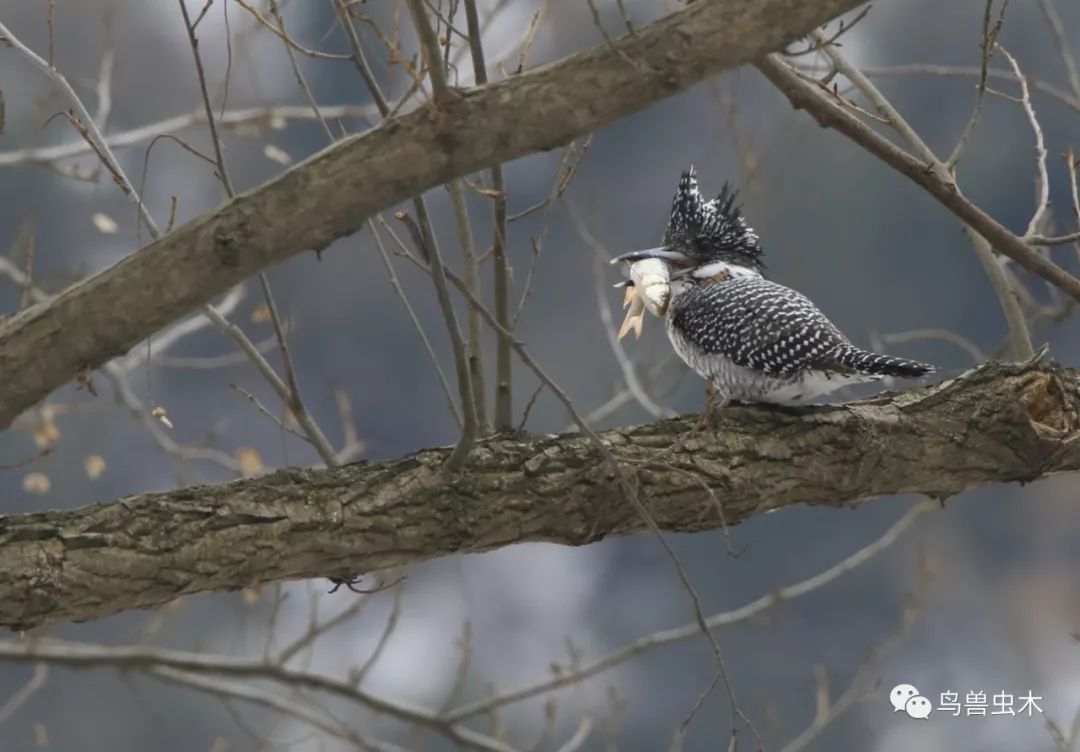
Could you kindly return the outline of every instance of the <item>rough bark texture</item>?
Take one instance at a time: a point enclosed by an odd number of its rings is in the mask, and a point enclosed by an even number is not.
[[[621,39],[495,84],[459,91],[437,110],[428,105],[328,148],[266,184],[236,198],[217,211],[193,221],[101,273],[65,291],[49,302],[28,308],[0,324],[0,426],[5,429],[18,414],[86,369],[93,369],[257,271],[307,249],[320,249],[360,228],[368,216],[451,179],[540,150],[551,149],[627,115],[718,72],[756,59],[859,4],[861,0],[703,0]]]
[[[449,449],[422,451],[400,460],[358,463],[331,470],[283,470],[256,480],[135,496],[80,509],[0,518],[0,624],[21,629],[56,620],[83,620],[163,604],[183,594],[234,589],[269,581],[311,577],[343,577],[453,553],[479,552],[525,541],[553,541],[574,546],[647,529],[593,445],[578,433],[549,438],[499,436],[478,444],[466,473],[452,477],[441,468]],[[877,496],[915,492],[943,498],[989,483],[1024,482],[1080,467],[1080,377],[1055,365],[987,365],[938,386],[846,405],[789,410],[738,406],[723,409],[716,431],[691,432],[696,418],[675,419],[601,434],[661,528],[672,531],[702,531],[733,524],[758,513],[796,504],[851,506]]]

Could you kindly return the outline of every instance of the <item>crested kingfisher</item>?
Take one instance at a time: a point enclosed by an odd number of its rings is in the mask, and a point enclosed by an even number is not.
[[[734,192],[726,183],[717,198],[704,201],[692,166],[681,175],[661,247],[624,254],[611,261],[635,263],[663,261],[668,267],[668,295],[648,310],[664,317],[668,335],[678,356],[708,382],[707,412],[732,400],[781,404],[801,404],[844,386],[889,377],[916,378],[935,371],[932,365],[866,351],[854,346],[808,298],[793,289],[766,279],[759,238],[743,217]],[[622,285],[633,287],[634,276]]]

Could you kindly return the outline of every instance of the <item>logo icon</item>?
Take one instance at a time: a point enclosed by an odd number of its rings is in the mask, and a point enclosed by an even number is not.
[[[933,709],[931,702],[925,697],[921,695],[916,687],[910,684],[898,684],[891,690],[889,698],[895,712],[905,711],[909,717],[916,719],[928,719]]]

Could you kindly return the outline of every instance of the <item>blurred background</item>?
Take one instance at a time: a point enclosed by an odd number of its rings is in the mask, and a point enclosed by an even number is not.
[[[732,181],[766,250],[770,276],[810,296],[856,343],[939,364],[949,376],[1000,350],[1007,332],[994,292],[954,217],[915,185],[789,105],[754,69],[742,69],[699,85],[595,133],[561,197],[509,226],[516,305],[535,262],[517,332],[534,357],[601,428],[655,419],[626,390],[609,334],[622,318],[616,272],[596,259],[659,241],[679,172],[693,163],[707,194]],[[850,706],[805,742],[811,750],[1059,749],[1047,724],[1069,727],[1080,708],[1080,529],[1075,478],[1061,477],[1026,486],[971,492],[913,520],[892,545],[826,585],[716,632],[739,705],[754,722],[766,749],[782,749],[810,728],[824,680],[834,701],[849,690]],[[382,646],[362,681],[367,691],[435,709],[543,681],[557,664],[589,663],[647,634],[692,622],[690,600],[656,538],[644,535],[576,548],[530,544],[414,566],[403,583],[379,595],[330,594],[325,581],[187,598],[159,611],[49,628],[42,634],[109,645],[133,643],[255,657],[304,635],[313,608],[325,619],[365,598],[363,608],[301,653],[298,664],[342,678]],[[0,466],[52,451],[0,476],[0,514],[19,514],[320,462],[310,447],[274,426],[233,384],[280,413],[280,402],[230,340],[205,326],[144,363],[137,347],[124,402],[102,374],[93,378],[99,396],[69,385],[0,436]],[[457,428],[428,355],[391,284],[369,229],[315,254],[302,254],[269,271],[307,407],[338,448],[355,426],[358,459],[391,458],[456,441]],[[224,201],[212,167],[167,139],[150,144],[154,123],[202,112],[198,81],[178,4],[170,0],[0,0],[0,22],[68,78],[108,136],[137,132],[114,150],[160,224],[187,222]],[[0,89],[7,107],[0,142],[0,253],[21,271],[32,247],[32,283],[51,293],[128,255],[147,242],[131,204],[86,152],[56,160],[30,159],[22,149],[82,143],[61,114],[69,106],[58,88],[11,48],[0,45]],[[52,668],[25,702],[0,715],[0,750],[346,749],[352,746],[290,718],[132,672]],[[469,722],[524,749],[557,749],[590,713],[596,721],[582,749],[663,750],[716,672],[710,644],[699,635],[647,651],[572,687],[500,708]],[[937,155],[948,156],[973,110],[984,2],[882,1],[843,40],[843,52],[866,69]],[[856,510],[786,509],[721,532],[669,537],[709,614],[730,610],[834,566],[882,536],[918,499],[893,497]],[[287,116],[237,118],[223,134],[232,180],[246,191],[328,144],[295,79],[284,45],[241,5],[218,0],[197,27],[214,105],[229,113],[293,105]],[[1010,6],[1000,41],[1041,86],[1032,97],[1046,142],[1056,233],[1075,231],[1063,153],[1076,144],[1080,105],[1043,4],[1031,0]],[[1035,206],[1034,135],[1018,103],[990,94],[957,176],[968,198],[1022,235]],[[604,42],[588,3],[480,1],[491,77],[516,70],[527,29],[540,9],[527,68]],[[661,321],[649,318],[642,339],[622,342],[654,401],[681,414],[701,409],[704,383],[673,363]],[[336,131],[359,132],[379,121],[351,62],[296,54],[301,70]],[[1043,712],[1019,716],[953,717],[939,710],[924,722],[893,711],[887,693],[898,683],[912,683],[937,706],[941,692],[1035,695]],[[356,3],[360,36],[378,80],[394,101],[410,86],[371,24],[400,36],[404,56],[419,54],[404,5],[387,1]],[[1077,321],[1060,298],[1023,272],[1035,341],[1066,365],[1078,360]],[[343,54],[350,50],[330,2],[281,1],[287,32],[308,48]],[[551,196],[567,153],[560,149],[505,165],[511,215]],[[394,267],[445,371],[454,373],[443,323],[427,276],[396,255]],[[687,729],[684,750],[728,749],[732,703],[722,686],[711,692]],[[348,724],[411,749],[451,749],[445,738],[327,701]],[[229,298],[229,316],[260,344],[274,337],[256,284]],[[440,187],[426,195],[444,256],[456,267],[462,259],[448,193]],[[163,406],[175,427],[164,432],[180,446],[219,450],[207,461],[167,452],[133,413]],[[525,426],[532,432],[566,431],[570,420],[556,400],[541,392]],[[0,664],[0,709],[33,678],[33,667]],[[479,249],[491,245],[490,200],[466,191]],[[1080,6],[1057,2],[1065,43],[1080,54]],[[641,26],[673,10],[657,0],[624,0],[628,17]],[[515,420],[538,387],[534,375],[514,363]],[[598,17],[612,37],[627,32],[617,3],[595,0]],[[0,274],[0,313],[17,311],[25,291]],[[199,124],[165,129],[210,154],[208,129]],[[1054,261],[1076,270],[1075,249],[1052,248]],[[910,64],[946,66],[958,75],[912,73]],[[458,83],[472,85],[471,62],[461,49]],[[491,259],[481,269],[484,299],[491,301]],[[1017,82],[995,78],[992,87],[1016,97]],[[490,387],[495,342],[483,341]],[[547,732],[548,697],[555,697],[554,727]],[[471,658],[461,679],[463,634]],[[247,3],[270,20],[267,2]],[[744,730],[739,748],[758,746]]]

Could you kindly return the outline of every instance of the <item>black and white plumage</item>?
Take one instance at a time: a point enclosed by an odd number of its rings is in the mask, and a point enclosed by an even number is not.
[[[865,351],[854,346],[808,298],[796,291],[764,278],[760,242],[735,205],[735,194],[726,184],[718,197],[708,202],[701,198],[693,168],[682,175],[674,200],[663,247],[627,254],[616,259],[634,262],[647,258],[663,258],[670,266],[670,294],[665,316],[668,335],[678,355],[696,372],[708,380],[722,401],[734,400],[800,404],[848,385],[890,376],[916,378],[935,370],[926,364]]]

